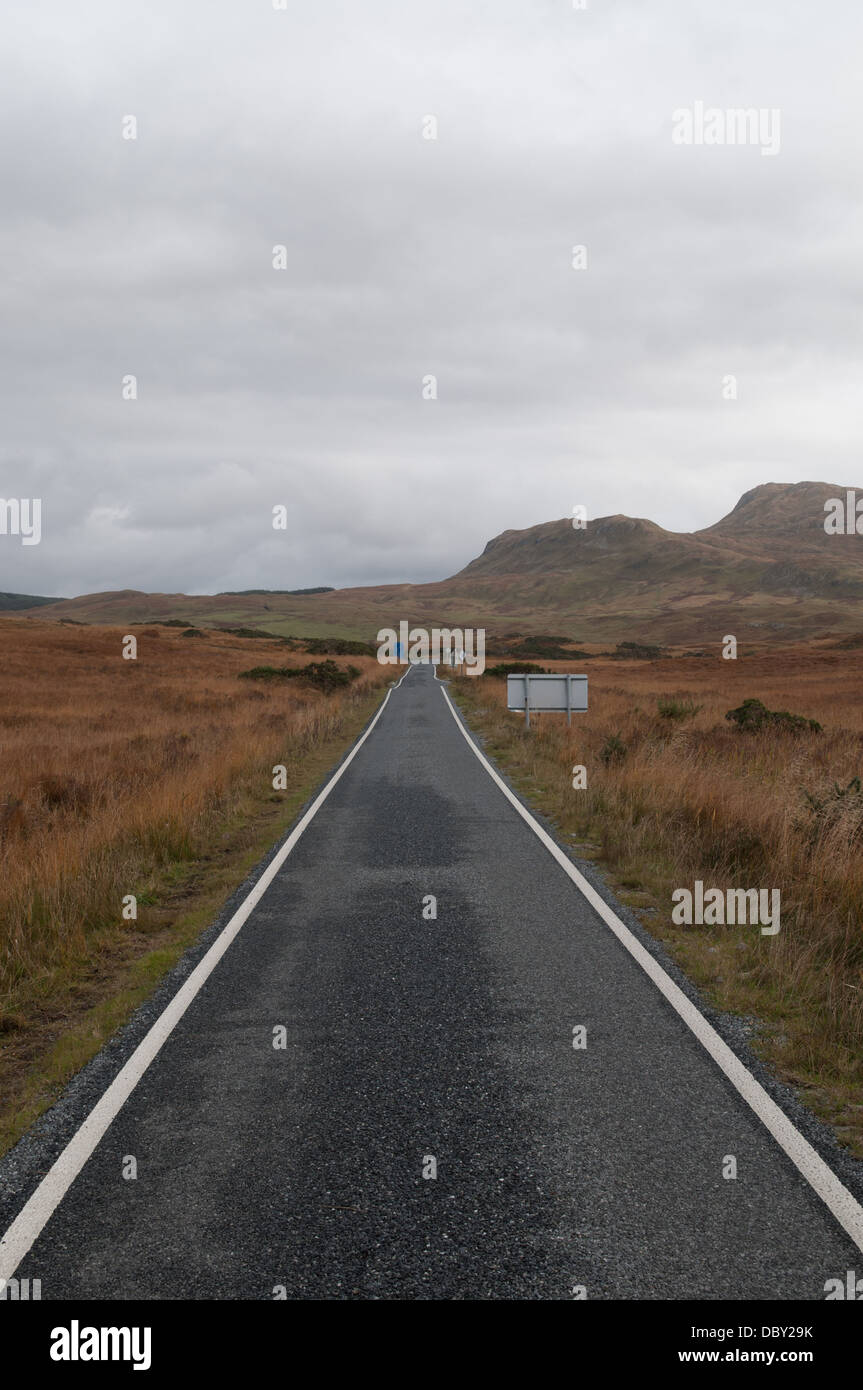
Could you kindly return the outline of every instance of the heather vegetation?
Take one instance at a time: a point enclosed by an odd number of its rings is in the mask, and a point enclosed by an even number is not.
[[[239,673],[240,678],[244,679],[267,682],[293,680],[301,681],[318,689],[327,694],[346,687],[359,677],[361,672],[355,665],[349,665],[345,668],[339,667],[331,658],[321,662],[312,662],[300,667],[286,667],[258,666]]]

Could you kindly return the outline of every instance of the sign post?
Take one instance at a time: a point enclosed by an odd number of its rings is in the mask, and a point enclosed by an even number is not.
[[[507,706],[509,710],[525,710],[525,726],[529,729],[531,712],[566,712],[567,724],[571,724],[572,712],[585,712],[588,707],[588,679],[587,675],[555,672],[538,674],[526,673],[514,673],[507,676]]]

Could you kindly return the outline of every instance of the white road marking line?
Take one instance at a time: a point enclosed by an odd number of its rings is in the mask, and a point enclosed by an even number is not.
[[[863,1208],[700,1012],[601,897],[512,792],[471,738],[445,687],[441,682],[441,689],[457,725],[469,746],[499,788],[594,909],[658,988],[727,1077],[857,1246],[863,1252]]]
[[[262,875],[206,953],[151,1028],[64,1149],[0,1241],[0,1289],[13,1275],[118,1113],[264,894],[314,816],[372,732],[386,708],[393,686],[388,690],[374,719],[304,815]]]
[[[415,663],[408,664],[408,666],[400,680],[391,688],[398,689],[411,672]]]

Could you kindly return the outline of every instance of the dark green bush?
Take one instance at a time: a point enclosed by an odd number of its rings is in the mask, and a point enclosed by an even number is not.
[[[261,629],[254,629],[246,627],[220,627],[219,631],[233,635],[248,638],[253,638],[279,641],[284,643],[291,640],[280,635]]]
[[[755,732],[768,728],[772,728],[790,732],[822,732],[822,727],[817,721],[785,711],[769,711],[759,699],[747,699],[737,708],[726,712],[725,718],[735,724],[740,731]]]
[[[663,650],[660,646],[644,644],[632,641],[618,642],[615,652],[611,654],[614,659],[640,659],[647,660],[660,658],[663,654]]]
[[[512,662],[498,664],[486,669],[485,674],[497,678],[504,679],[510,674],[546,674],[545,668],[532,663]]]
[[[309,638],[304,640],[307,653],[314,655],[352,655],[375,656],[377,649],[369,643],[352,640],[327,637],[322,638]]]
[[[321,662],[312,662],[301,668],[277,668],[270,666],[261,666],[239,673],[240,678],[267,681],[276,680],[299,679],[327,693],[349,686],[361,673],[353,664],[342,670],[332,659]]]

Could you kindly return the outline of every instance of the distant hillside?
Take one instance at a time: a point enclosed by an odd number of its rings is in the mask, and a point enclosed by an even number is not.
[[[799,484],[764,484],[747,492],[725,518],[694,534],[669,532],[650,520],[617,515],[589,520],[585,530],[576,530],[567,518],[520,530],[508,530],[488,542],[482,554],[449,579],[429,584],[375,586],[304,594],[272,592],[200,596],[143,594],[135,591],[90,595],[44,607],[39,616],[102,623],[142,622],[175,618],[210,626],[259,626],[282,635],[330,635],[371,641],[379,628],[407,619],[421,626],[481,626],[494,633],[556,633],[581,642],[615,643],[624,640],[691,644],[733,633],[739,638],[784,640],[857,632],[863,628],[863,536],[829,535],[824,530],[826,500],[847,495],[847,486],[807,481]]]
[[[318,586],[316,587],[295,589],[291,590],[251,589],[240,591],[221,591],[218,597],[227,596],[268,595],[288,595],[292,596],[311,595],[334,592],[334,586]]]
[[[63,601],[55,598],[11,593],[0,592],[0,612],[35,608],[41,606],[55,604]]]

